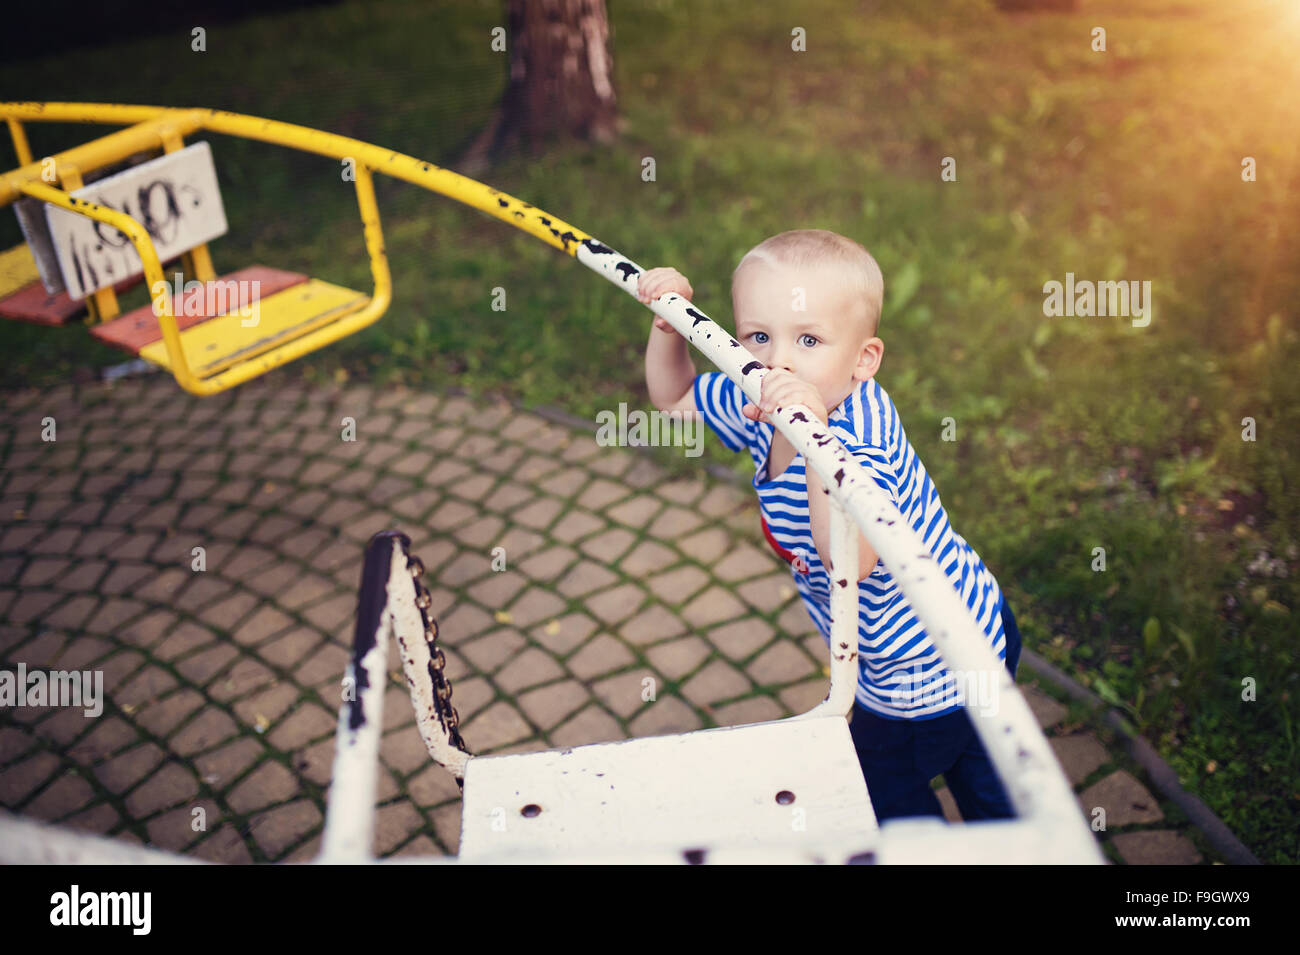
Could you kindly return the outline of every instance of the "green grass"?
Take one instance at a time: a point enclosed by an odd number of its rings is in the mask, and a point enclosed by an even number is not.
[[[540,157],[518,156],[481,178],[590,232],[647,267],[671,264],[690,276],[701,308],[730,325],[728,277],[741,253],[767,235],[797,227],[825,227],[852,235],[875,252],[887,279],[882,385],[890,392],[958,530],[979,550],[1012,599],[1028,644],[1123,708],[1198,794],[1267,862],[1300,862],[1300,685],[1296,681],[1300,396],[1300,265],[1300,106],[1294,50],[1300,27],[1293,5],[1262,0],[1225,5],[1199,0],[1085,3],[1078,15],[999,15],[977,0],[927,4],[923,15],[899,0],[846,9],[828,0],[767,8],[733,1],[704,3],[612,3],[617,94],[628,126],[616,147],[558,146]],[[380,1],[264,18],[209,31],[207,54],[190,53],[188,37],[158,37],[78,56],[0,65],[0,80],[11,99],[115,101],[220,107],[343,133],[438,162],[482,125],[504,83],[504,62],[487,41],[502,12],[495,0],[442,7]],[[645,399],[642,360],[650,313],[558,252],[487,217],[406,185],[380,180],[379,198],[395,285],[394,307],[377,326],[277,373],[323,381],[344,376],[508,394],[584,415]],[[212,135],[232,232],[213,246],[219,270],[260,262],[369,288],[354,194],[332,161]],[[81,328],[54,330],[0,325],[9,383],[46,385],[125,357],[91,342]],[[1045,318],[1042,285],[1071,271],[1079,278],[1151,280],[1156,314],[1146,329],[1121,319]],[[43,155],[86,138],[86,128],[29,126],[34,150]],[[747,463],[708,442],[708,458],[746,471]],[[1258,182],[1242,183],[1239,163],[1248,154],[1258,161]],[[957,182],[939,181],[942,157],[957,158]],[[790,52],[792,26],[807,30],[808,52]],[[1108,52],[1091,52],[1093,26],[1108,29]],[[640,181],[642,157],[656,158],[657,182]],[[943,418],[956,419],[958,441],[940,440]],[[1241,441],[1242,418],[1255,418],[1257,441]],[[490,309],[495,287],[506,289],[507,311]],[[1106,571],[1092,570],[1096,547],[1105,548]],[[17,241],[17,227],[4,220],[0,240]]]

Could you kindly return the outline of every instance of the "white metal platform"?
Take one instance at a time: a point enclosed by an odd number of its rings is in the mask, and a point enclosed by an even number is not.
[[[871,843],[878,828],[845,717],[833,715],[811,719],[784,720],[515,755],[475,757],[466,764],[459,857],[466,861],[510,852],[571,854],[659,848],[665,846],[796,848],[841,840],[848,845]]]

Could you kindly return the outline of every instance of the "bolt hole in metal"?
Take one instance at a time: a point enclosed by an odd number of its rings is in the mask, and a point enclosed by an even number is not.
[[[782,790],[777,793],[775,798],[777,803],[781,805],[791,805],[795,800],[795,795],[791,792],[787,790]]]
[[[541,807],[535,804],[526,804],[520,811],[521,815],[528,818],[532,818],[535,817],[541,813]]]

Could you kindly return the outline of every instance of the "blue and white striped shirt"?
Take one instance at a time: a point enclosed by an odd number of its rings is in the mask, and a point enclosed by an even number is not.
[[[999,585],[972,547],[952,529],[937,491],[907,439],[896,407],[874,378],[859,384],[829,416],[830,429],[890,497],[929,549],[981,627],[1001,660],[1006,652]],[[855,695],[858,705],[888,719],[931,719],[961,709],[957,680],[943,664],[919,617],[882,561],[876,567],[859,585],[859,677]],[[755,466],[753,486],[758,494],[761,514],[777,544],[806,560],[807,574],[792,565],[795,585],[816,626],[830,643],[830,582],[811,535],[804,458],[798,452],[784,472],[769,481],[766,469],[775,427],[743,417],[744,392],[721,371],[699,374],[694,381],[695,404],[705,421],[730,451],[749,450]]]

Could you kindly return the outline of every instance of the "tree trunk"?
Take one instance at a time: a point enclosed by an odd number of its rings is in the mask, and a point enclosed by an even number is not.
[[[604,0],[506,0],[509,83],[492,119],[455,164],[466,175],[476,175],[499,158],[524,146],[531,155],[537,155],[551,142],[564,139],[609,143],[615,139],[618,122],[609,39],[609,23]]]

